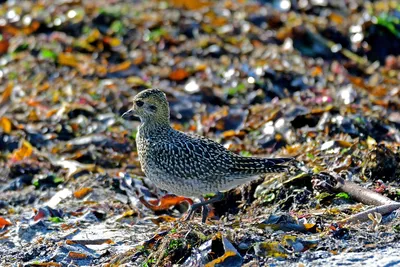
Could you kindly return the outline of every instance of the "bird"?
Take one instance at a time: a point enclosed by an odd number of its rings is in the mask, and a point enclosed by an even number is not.
[[[222,200],[224,196],[223,192],[253,180],[266,173],[273,173],[286,172],[289,166],[282,164],[291,162],[294,158],[274,158],[244,157],[229,150],[219,143],[205,137],[180,131],[173,129],[170,123],[170,110],[166,95],[163,91],[154,88],[143,90],[134,96],[132,107],[121,116],[125,119],[133,116],[139,117],[141,122],[138,128],[135,141],[142,170],[148,179],[158,187],[175,195],[200,199],[200,202],[192,204],[188,210],[186,220],[190,220],[194,215],[195,211],[202,207],[202,223],[206,221],[209,211],[207,205]],[[204,200],[203,195],[215,193],[211,199]]]

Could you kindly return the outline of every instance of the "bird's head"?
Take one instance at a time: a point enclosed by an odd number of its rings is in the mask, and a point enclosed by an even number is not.
[[[168,102],[165,93],[158,89],[148,89],[141,92],[134,97],[133,102],[132,108],[126,112],[122,116],[123,118],[127,118],[132,116],[136,116],[140,118],[143,123],[148,121],[162,123],[169,123],[170,114]]]

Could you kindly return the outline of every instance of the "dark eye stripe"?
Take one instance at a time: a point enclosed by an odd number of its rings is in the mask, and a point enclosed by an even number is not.
[[[140,100],[137,100],[136,103],[137,106],[140,107],[144,105],[144,102]]]

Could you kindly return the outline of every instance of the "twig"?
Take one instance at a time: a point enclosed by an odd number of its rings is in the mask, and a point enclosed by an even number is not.
[[[105,243],[108,244],[110,244],[115,243],[110,239],[94,239],[90,240],[66,240],[66,243],[69,245],[77,244],[84,245],[101,245]]]
[[[380,194],[371,190],[364,188],[350,181],[344,179],[335,173],[320,173],[315,175],[313,179],[313,183],[316,188],[323,189],[330,191],[339,192],[344,192],[348,194],[351,198],[360,202],[364,204],[369,205],[378,206],[361,212],[351,216],[349,218],[341,220],[340,223],[345,223],[360,222],[369,220],[368,214],[379,213],[383,215],[387,214],[395,210],[400,208],[400,203],[392,200],[387,197]]]
[[[342,192],[346,192],[351,198],[360,202],[367,205],[371,205],[378,206],[383,205],[390,204],[394,203],[394,201],[385,196],[373,191],[363,187],[353,182],[344,179],[337,174],[333,176],[337,181],[335,188],[338,191]]]
[[[388,214],[400,208],[400,203],[398,202],[394,202],[392,203],[372,208],[369,209],[358,213],[340,221],[340,223],[355,223],[359,222],[368,221],[369,219],[368,215],[370,214],[379,213],[383,215]]]
[[[342,48],[341,45],[334,42],[324,37],[320,34],[315,26],[306,19],[304,20],[307,21],[306,25],[306,29],[315,36],[313,37],[319,40],[319,41],[330,49],[332,50],[334,47],[338,47],[338,52],[339,52],[346,57],[351,60],[364,67],[370,65],[368,59],[361,57],[360,56],[345,48]]]
[[[342,192],[346,193],[353,199],[367,205],[381,206],[382,205],[393,203],[394,201],[380,194],[363,187],[353,182],[344,179],[337,174],[332,172],[322,172],[313,176],[313,184],[316,189],[325,191]]]

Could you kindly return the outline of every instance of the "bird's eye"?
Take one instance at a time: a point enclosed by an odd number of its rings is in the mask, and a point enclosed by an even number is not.
[[[158,108],[154,105],[149,105],[149,107],[152,111],[156,111],[157,109]]]
[[[140,100],[137,100],[136,103],[137,106],[140,107],[144,105],[144,102]]]

